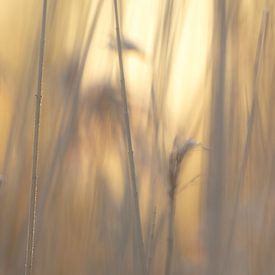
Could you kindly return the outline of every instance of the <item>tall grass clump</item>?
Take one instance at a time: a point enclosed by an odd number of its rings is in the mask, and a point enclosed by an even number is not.
[[[275,250],[271,240],[275,237],[274,198],[275,160],[274,95],[275,52],[274,5],[272,1],[218,0],[196,0],[186,1],[164,0],[113,1],[95,0],[38,1],[34,0],[0,0],[0,203],[0,275],[58,275],[123,274],[148,275],[216,275],[273,274]]]

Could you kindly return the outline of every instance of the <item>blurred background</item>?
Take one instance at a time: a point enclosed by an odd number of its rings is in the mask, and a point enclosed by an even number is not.
[[[0,275],[58,275],[115,274],[214,275],[275,274],[275,222],[273,197],[275,193],[275,138],[274,89],[275,57],[274,0],[113,0],[50,0],[46,2],[33,0],[0,0],[0,271]],[[118,62],[122,54],[124,72]],[[39,105],[40,91],[43,99]]]

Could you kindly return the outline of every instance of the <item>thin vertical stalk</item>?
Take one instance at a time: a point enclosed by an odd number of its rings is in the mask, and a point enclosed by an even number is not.
[[[123,104],[124,114],[124,124],[127,144],[128,154],[129,168],[131,187],[132,197],[134,209],[135,221],[135,234],[140,264],[141,274],[145,274],[146,271],[145,264],[144,247],[143,242],[141,221],[138,197],[135,166],[134,159],[131,136],[130,122],[129,117],[127,96],[125,83],[123,62],[119,23],[118,12],[117,0],[114,0],[114,7],[116,27],[116,31],[118,54],[120,74],[121,94]]]
[[[152,223],[150,233],[148,245],[148,251],[146,265],[146,275],[150,275],[151,268],[153,255],[152,251],[154,239],[155,239],[155,233],[156,215],[156,207],[155,207],[153,212]]]
[[[82,76],[84,70],[86,65],[87,61],[88,54],[91,47],[92,41],[97,26],[99,15],[100,17],[100,11],[101,11],[104,0],[99,0],[97,3],[95,10],[94,16],[87,36],[87,39],[84,45],[83,53],[81,57],[81,62],[79,66],[81,74],[80,75],[80,79],[77,81],[80,83]]]
[[[190,139],[186,140],[182,146],[177,146],[175,138],[174,144],[174,148],[170,154],[169,161],[169,193],[168,216],[168,221],[167,244],[167,250],[165,262],[165,275],[170,275],[171,271],[173,255],[174,245],[174,225],[175,221],[176,203],[176,192],[178,188],[177,182],[182,162],[184,158],[191,149],[198,145],[194,140]]]
[[[47,0],[43,0],[42,13],[41,33],[40,38],[39,56],[38,65],[38,77],[36,95],[35,119],[34,124],[34,131],[33,152],[32,175],[32,181],[30,198],[29,219],[28,224],[27,243],[25,259],[25,275],[31,275],[33,268],[34,253],[35,247],[35,237],[36,221],[37,203],[38,189],[37,180],[38,160],[39,138],[40,115],[41,111],[42,86],[43,72],[44,55],[45,41],[46,25],[47,9]]]
[[[209,142],[211,150],[209,157],[208,168],[208,174],[206,186],[206,238],[205,238],[208,257],[208,261],[205,274],[210,275],[217,275],[219,271],[219,256],[220,258],[222,231],[221,233],[223,202],[223,198],[224,190],[223,179],[225,167],[224,160],[224,148],[225,138],[224,117],[225,95],[226,54],[227,44],[227,27],[226,23],[227,13],[225,0],[214,0],[214,26],[213,49],[214,59],[213,57],[212,80],[211,104],[210,125],[210,138]]]
[[[169,204],[168,223],[167,243],[167,252],[165,264],[165,275],[170,275],[171,271],[171,267],[173,255],[174,241],[174,221],[176,208],[175,193],[176,192],[171,193],[171,194],[169,198]]]

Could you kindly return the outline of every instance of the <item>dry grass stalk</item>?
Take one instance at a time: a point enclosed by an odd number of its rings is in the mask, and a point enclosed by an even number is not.
[[[127,97],[125,81],[124,74],[122,51],[119,21],[117,1],[114,0],[114,7],[116,27],[116,31],[118,54],[120,74],[121,94],[123,104],[124,114],[124,124],[127,144],[128,154],[129,168],[131,187],[132,197],[134,209],[135,234],[137,247],[139,256],[140,270],[140,274],[145,274],[146,270],[145,264],[144,247],[142,234],[142,230],[140,212],[137,187],[135,166],[131,135],[130,122],[129,118]]]
[[[226,79],[226,68],[227,36],[228,29],[226,24],[227,10],[225,1],[218,1],[214,1],[214,19],[213,52],[212,85],[210,97],[211,97],[210,123],[209,132],[209,144],[212,152],[209,154],[207,183],[205,188],[206,206],[206,233],[205,240],[208,257],[208,260],[206,274],[213,275],[218,273],[219,267],[219,260],[221,244],[221,227],[222,207],[224,188],[222,183],[224,174],[224,154],[225,132],[224,120],[225,116],[224,112],[225,100],[225,95],[226,91],[225,87]]]
[[[36,96],[36,104],[35,115],[34,130],[33,153],[32,177],[32,181],[30,199],[29,219],[28,224],[28,231],[26,252],[25,263],[25,275],[29,275],[32,274],[33,268],[34,255],[35,243],[36,223],[37,215],[36,217],[37,207],[37,202],[38,190],[37,179],[38,161],[39,139],[39,135],[40,117],[41,109],[42,87],[43,72],[44,56],[45,40],[46,30],[47,5],[47,0],[44,0],[42,8],[42,18],[40,40],[40,44],[38,66],[38,76]]]
[[[193,140],[189,139],[182,145],[184,146],[178,147],[174,142],[174,148],[170,155],[169,160],[169,202],[168,225],[168,230],[167,247],[167,251],[165,267],[165,275],[169,275],[171,271],[171,266],[173,253],[174,237],[173,239],[174,231],[174,219],[175,213],[176,199],[177,181],[182,162],[184,158],[190,150],[198,144]]]
[[[149,275],[151,270],[152,261],[153,257],[152,248],[154,240],[155,229],[156,221],[156,206],[154,209],[153,215],[151,228],[150,233],[148,246],[147,261],[146,270],[146,274]]]

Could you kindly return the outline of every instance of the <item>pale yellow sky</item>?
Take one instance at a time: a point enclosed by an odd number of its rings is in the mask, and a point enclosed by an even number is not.
[[[169,90],[169,102],[171,113],[176,121],[183,118],[178,116],[186,106],[193,98],[195,93],[202,84],[205,76],[208,49],[211,41],[211,8],[209,0],[194,0],[185,2],[186,12],[182,21],[182,26],[178,26],[180,31],[178,49],[172,68],[172,73]],[[137,55],[133,54],[125,54],[124,58],[125,68],[125,76],[128,90],[133,100],[145,106],[149,99],[152,73],[152,66],[151,64],[155,30],[157,21],[159,0],[128,0],[124,11],[123,30],[124,36],[134,42],[145,51],[145,58],[141,58]],[[95,75],[95,71],[98,78],[102,78],[106,71],[106,63],[108,72],[112,63],[117,61],[117,55],[111,54],[107,47],[109,33],[116,30],[109,27],[114,25],[112,1],[109,3],[104,6],[105,10],[100,22],[102,29],[97,35],[97,40],[90,51],[89,60],[85,76],[84,86],[88,84],[91,79],[91,75]],[[174,5],[180,5],[183,1],[177,0]]]
[[[186,1],[185,7],[186,11],[184,15],[182,26],[179,26],[180,33],[179,38],[178,51],[172,67],[172,73],[169,90],[169,103],[171,111],[176,121],[185,105],[191,101],[195,93],[202,83],[204,77],[208,50],[211,39],[211,9],[209,0],[193,0],[191,1]],[[124,10],[123,30],[124,36],[133,41],[145,51],[145,58],[141,58],[137,55],[127,54],[124,59],[127,85],[128,89],[135,102],[141,102],[144,106],[149,98],[152,73],[152,67],[151,63],[154,37],[160,2],[159,0],[127,0]],[[0,58],[7,62],[11,62],[10,66],[12,67],[12,61],[16,62],[21,53],[19,40],[27,37],[26,33],[28,29],[29,24],[35,22],[31,15],[39,16],[39,5],[32,0],[11,0],[7,3],[5,0],[0,0],[5,7],[0,12],[0,21],[2,33],[0,39]],[[90,51],[83,83],[84,87],[90,84],[90,82],[103,77],[112,71],[117,62],[117,57],[115,53],[111,53],[107,46],[109,38],[109,34],[115,31],[114,25],[113,6],[113,1],[106,1],[103,5],[103,13],[101,14],[95,41],[93,41]],[[64,43],[68,43],[68,52],[70,52],[71,44],[68,40],[64,38]],[[182,5],[182,0],[173,1],[176,6]],[[68,15],[68,23],[66,27],[70,27],[72,23]]]

